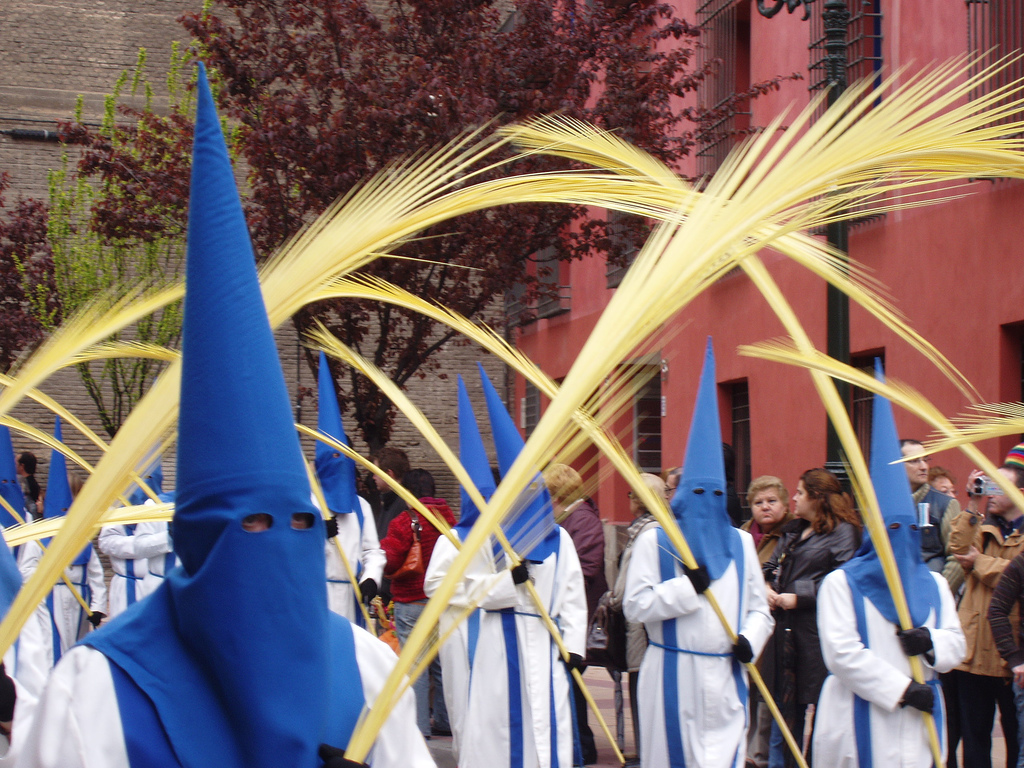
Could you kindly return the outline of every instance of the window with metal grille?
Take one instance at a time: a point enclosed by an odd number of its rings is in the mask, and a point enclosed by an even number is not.
[[[661,472],[662,406],[661,383],[657,370],[647,383],[634,397],[634,412],[633,416],[634,434],[634,461],[642,471],[656,474]]]
[[[552,317],[563,313],[569,310],[570,288],[567,279],[563,279],[563,267],[567,273],[570,265],[562,263],[559,259],[556,248],[549,246],[536,254],[539,295],[536,308],[536,317],[541,318]]]
[[[536,265],[537,291],[535,300],[527,301],[526,285],[518,284],[505,293],[506,326],[510,327],[525,326],[540,318],[550,318],[570,310],[571,287],[569,281],[570,265],[559,260],[556,248],[548,247],[537,253],[534,258]]]
[[[732,438],[731,444],[735,455],[734,484],[743,506],[747,507],[746,491],[752,479],[751,462],[751,427],[748,383],[746,379],[728,384],[731,406]]]
[[[967,0],[969,53],[981,57],[974,67],[975,72],[1005,56],[1019,53],[1024,47],[1024,0]],[[986,95],[1024,76],[1024,61],[1017,59],[971,92],[971,98],[977,98]],[[1008,114],[992,124],[997,125],[1024,120],[1024,108]],[[1017,97],[1011,93],[1006,96],[1007,101]]]
[[[520,425],[525,432],[526,436],[529,437],[539,421],[540,415],[540,394],[538,388],[532,383],[528,381],[525,384],[525,393],[521,402]]]
[[[628,218],[625,214],[614,210],[607,210],[607,224],[608,236],[615,247],[622,251],[623,259],[622,263],[606,262],[606,279],[608,288],[615,288],[619,285],[639,251],[639,247],[634,238],[633,232],[626,227],[625,222]]]
[[[715,172],[750,125],[749,102],[735,103],[735,95],[750,89],[750,0],[700,0],[696,13],[702,45],[698,52],[698,66],[702,67],[712,62],[716,68],[701,84],[698,90],[699,107],[710,115],[710,123],[702,129],[698,139],[697,163],[699,176],[709,175]]]
[[[851,386],[851,420],[862,452],[866,461],[870,462],[870,453],[872,434],[873,402],[873,394],[869,391],[856,386]],[[884,369],[885,357],[884,350],[877,351],[851,356],[850,365],[874,377],[874,367],[876,358],[880,360]]]
[[[881,0],[847,0],[850,16],[847,27],[846,77],[849,84],[869,77],[875,77],[875,86],[879,85],[883,63],[882,45],[883,41]],[[811,12],[809,21],[810,39],[809,49],[810,57],[808,70],[809,89],[812,93],[824,89],[828,84],[825,43],[826,37],[822,13]],[[885,214],[869,212],[866,205],[859,211],[854,209],[855,214],[850,220],[851,225],[861,224],[881,218]],[[820,117],[827,107],[824,100],[818,107],[816,117]],[[817,234],[823,234],[823,228]]]
[[[880,0],[847,0],[850,16],[847,28],[847,81],[851,83],[869,77],[879,77],[883,62],[882,45],[883,39]],[[822,14],[811,12],[809,21],[810,37],[809,90],[813,92],[823,89],[829,84],[826,69],[825,32]]]

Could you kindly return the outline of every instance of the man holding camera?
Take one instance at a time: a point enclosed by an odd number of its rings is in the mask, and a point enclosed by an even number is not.
[[[1017,720],[1012,687],[1012,675],[1001,658],[987,616],[997,582],[1011,560],[1024,550],[1024,514],[977,470],[969,476],[967,489],[969,498],[968,508],[953,521],[949,541],[950,551],[965,571],[965,590],[958,612],[967,642],[967,652],[964,662],[957,669],[964,674],[958,675],[964,762],[966,766],[985,768],[991,767],[991,733],[995,709],[998,705],[1007,751],[1007,765],[1015,765],[1018,753]],[[1024,470],[1012,465],[1004,465],[997,471],[1018,488],[1024,487]],[[988,496],[984,514],[978,513],[979,497]]]
[[[952,522],[961,512],[958,500],[935,490],[928,482],[929,460],[926,455],[904,463],[914,503],[920,511],[920,504],[928,504],[928,525],[922,527],[921,534],[922,557],[929,569],[944,576],[949,584],[952,594],[956,596],[963,584],[964,578],[963,570],[954,556],[948,554],[948,541]],[[901,453],[904,457],[923,453],[923,445],[916,439],[901,439],[900,444]]]

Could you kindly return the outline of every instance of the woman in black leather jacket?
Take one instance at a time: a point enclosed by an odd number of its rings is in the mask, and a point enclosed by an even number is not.
[[[795,519],[786,524],[773,554],[764,567],[769,602],[777,625],[771,642],[774,659],[774,694],[798,743],[803,744],[804,721],[807,705],[816,703],[827,672],[819,644],[816,615],[816,594],[823,578],[851,558],[859,547],[861,537],[860,520],[834,474],[820,468],[809,470],[802,475],[793,498]],[[794,765],[795,761],[779,735],[774,734],[769,763],[770,768],[781,766],[784,754],[786,766]]]

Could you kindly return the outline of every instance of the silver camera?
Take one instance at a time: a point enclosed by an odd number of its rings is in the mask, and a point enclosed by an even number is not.
[[[971,486],[971,495],[978,496],[998,496],[1003,495],[1003,491],[987,476],[983,475],[974,479]]]

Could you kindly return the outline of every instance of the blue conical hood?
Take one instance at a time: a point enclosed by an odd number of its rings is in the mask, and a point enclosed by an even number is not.
[[[314,507],[282,371],[262,298],[250,241],[227,150],[204,69],[200,65],[191,182],[183,327],[174,545],[183,566],[173,569],[155,592],[84,641],[107,655],[150,698],[179,761],[188,768],[273,768],[318,765],[318,745],[336,738],[333,716],[336,701],[363,700],[358,673],[347,676],[351,686],[333,684],[330,624],[325,581],[324,526]],[[245,530],[243,520],[261,514],[264,530]]]
[[[523,559],[542,561],[555,551],[559,536],[553,513],[553,508],[549,493],[539,472],[529,487],[521,494],[522,508],[514,511],[505,519],[502,528],[513,548]],[[517,458],[525,443],[494,387],[487,376],[482,365],[478,364],[500,471],[503,478]]]
[[[179,555],[187,571],[194,574],[208,554],[224,525],[234,522],[237,515],[226,513],[224,499],[231,498],[233,508],[257,507],[292,512],[310,509],[310,490],[279,359],[260,290],[251,243],[230,160],[208,85],[200,82],[189,212],[185,303],[182,330],[182,374],[178,445],[176,538],[182,540]]]
[[[489,501],[495,490],[495,483],[477,421],[461,373],[458,377],[458,417],[460,461],[485,500]],[[461,493],[461,504],[459,521],[456,527],[461,540],[465,539],[479,515],[478,509],[463,487]]]
[[[715,361],[712,341],[709,337],[680,480],[671,502],[671,508],[680,525],[681,530],[698,564],[705,567],[713,580],[719,578],[726,570],[736,551],[738,535],[731,525],[727,510],[726,483],[718,407]]]
[[[60,452],[52,449],[48,472],[43,508],[43,518],[50,518],[59,517],[65,515],[72,504],[73,500],[67,469],[66,457]],[[87,564],[92,551],[92,546],[89,542],[70,564],[79,566]],[[58,442],[63,442],[61,421],[59,417],[55,417],[54,437]],[[42,539],[43,546],[49,546],[50,538]]]
[[[163,492],[163,481],[162,458],[158,457],[150,463],[142,473],[142,478],[153,492],[159,497]],[[135,506],[144,504],[150,498],[143,489],[134,483],[128,498],[129,505]]]
[[[938,588],[930,571],[924,563],[921,554],[921,537],[911,491],[903,464],[898,463],[902,456],[891,404],[885,397],[875,394],[873,402],[870,466],[871,477],[898,568],[914,626],[920,626],[925,622],[931,609],[939,605]],[[865,536],[864,541],[856,556],[843,566],[849,581],[853,582],[864,597],[871,601],[887,620],[898,625],[898,617],[877,552],[869,536]],[[881,381],[885,379],[880,363],[876,358],[876,378]]]
[[[5,617],[22,585],[22,578],[15,559],[4,538],[0,535],[0,621]]]
[[[329,509],[336,514],[347,514],[358,510],[355,461],[322,442],[317,442],[315,449],[315,469]],[[319,359],[318,380],[318,430],[346,446],[350,444],[344,429],[326,355],[321,350]]]
[[[6,425],[0,425],[0,495],[20,516],[25,517],[25,500],[17,472],[17,465],[9,429]],[[19,521],[0,505],[0,526],[7,527]]]
[[[66,458],[62,453],[52,449],[48,473],[43,509],[43,518],[52,518],[65,515],[70,507],[73,499],[67,472]],[[57,441],[62,442],[62,433],[60,417],[56,417],[53,436]]]

